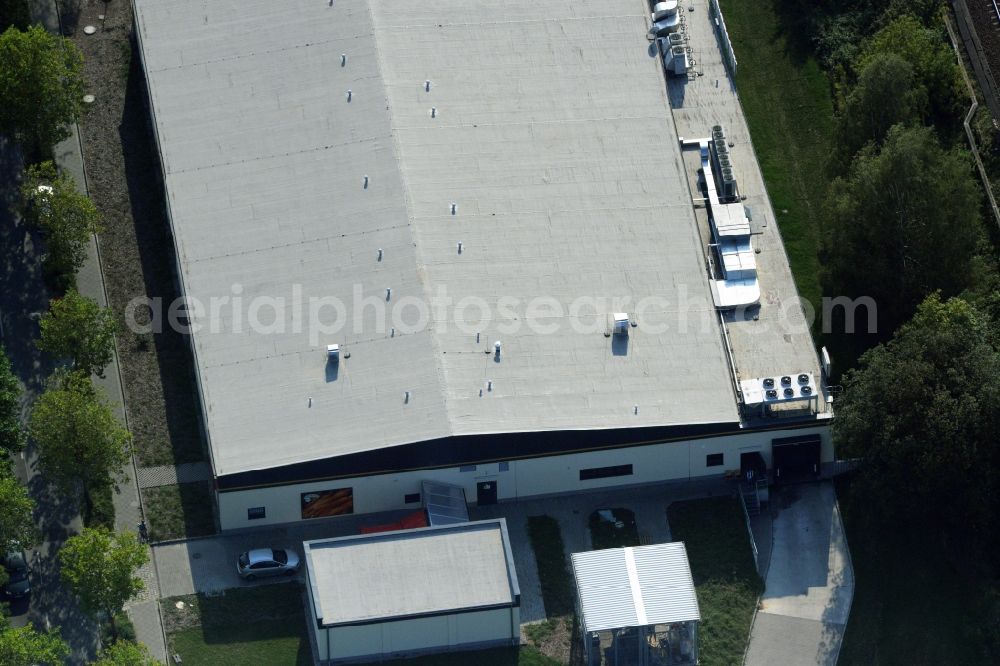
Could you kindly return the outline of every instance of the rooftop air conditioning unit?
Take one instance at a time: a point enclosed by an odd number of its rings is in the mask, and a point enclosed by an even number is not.
[[[792,384],[792,380],[790,376],[782,376],[781,379],[781,385],[784,386],[789,386]]]
[[[765,389],[773,388],[775,384],[775,382],[774,378],[765,378],[762,382]]]
[[[794,397],[794,389],[790,388],[785,388],[783,391],[784,397],[789,398]]]
[[[804,385],[809,383],[810,378],[808,374],[802,373],[803,374],[799,374],[797,378],[799,383],[800,384]]]
[[[778,393],[776,389],[770,389],[766,390],[766,397],[770,399],[775,399],[778,397]]]
[[[810,396],[812,392],[812,388],[807,385],[805,385],[800,388],[802,396]]]
[[[676,75],[681,75],[686,74],[689,68],[689,63],[686,50],[683,46],[674,46],[671,50],[671,70]]]

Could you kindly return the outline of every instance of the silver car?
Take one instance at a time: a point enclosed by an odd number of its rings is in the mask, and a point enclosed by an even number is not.
[[[249,550],[239,555],[237,565],[237,573],[241,577],[250,581],[260,577],[283,575],[295,575],[299,569],[300,561],[297,553],[290,549],[278,549],[265,548]]]

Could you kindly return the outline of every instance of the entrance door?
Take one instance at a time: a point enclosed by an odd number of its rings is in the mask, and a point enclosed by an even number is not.
[[[772,462],[774,470],[774,483],[787,483],[817,478],[820,472],[821,452],[821,440],[819,435],[809,435],[800,437],[784,438],[772,440]]]
[[[750,452],[742,452],[740,457],[741,467],[741,480],[749,482],[755,482],[759,480],[766,480],[766,474],[767,470],[765,462],[759,450]]]
[[[477,503],[479,506],[492,505],[497,503],[498,494],[497,481],[494,479],[490,480],[477,482]]]

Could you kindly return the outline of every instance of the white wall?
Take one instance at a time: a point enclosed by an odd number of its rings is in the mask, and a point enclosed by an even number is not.
[[[517,622],[511,623],[510,609],[496,609],[485,611],[414,619],[359,626],[351,626],[317,630],[317,643],[321,643],[320,656],[324,658],[326,648],[327,633],[329,638],[329,655],[325,657],[334,660],[419,651],[448,650],[466,645],[508,641],[520,635]]]
[[[404,504],[404,494],[419,493],[422,480],[435,480],[462,486],[470,503],[476,503],[476,482],[494,479],[498,485],[498,496],[501,501],[538,495],[662,481],[714,476],[739,467],[741,451],[759,449],[767,463],[771,465],[771,439],[819,433],[822,437],[822,461],[832,461],[834,454],[828,425],[813,428],[777,431],[751,431],[729,436],[549,457],[510,461],[508,470],[500,472],[498,463],[479,464],[475,471],[462,472],[457,468],[416,471],[231,492],[219,493],[220,522],[223,530],[297,521],[301,519],[300,496],[302,492],[348,487],[353,488],[354,513],[363,513],[410,508],[418,509],[418,504]],[[633,464],[633,475],[581,481],[579,475],[580,469]],[[247,520],[247,508],[262,506],[266,508],[266,519]],[[706,455],[722,452],[725,464],[717,467],[706,466]]]

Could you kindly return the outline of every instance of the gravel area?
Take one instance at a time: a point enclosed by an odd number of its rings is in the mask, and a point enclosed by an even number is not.
[[[138,335],[124,327],[125,306],[136,297],[162,298],[164,308],[176,297],[173,245],[165,212],[158,156],[149,126],[145,83],[132,35],[132,6],[127,0],[63,0],[61,7],[64,31],[83,52],[88,92],[96,97],[80,125],[90,195],[102,214],[104,231],[99,236],[102,259],[109,301],[123,323],[118,346],[130,428],[133,434],[139,466],[167,465],[205,460],[190,352],[186,338],[174,332]],[[95,26],[96,34],[85,35],[84,26]]]
[[[1000,20],[997,15],[993,0],[966,0],[966,5],[975,25],[975,29],[983,48],[987,60],[986,64],[992,72],[995,79],[1000,73]]]

